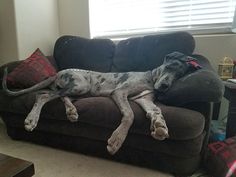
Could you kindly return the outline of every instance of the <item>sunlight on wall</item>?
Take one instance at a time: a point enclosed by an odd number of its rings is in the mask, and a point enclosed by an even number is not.
[[[62,0],[58,0],[59,18],[59,29],[60,35],[75,35],[83,37],[90,38],[89,21],[88,1],[88,0]]]
[[[45,55],[51,55],[55,41],[59,35],[58,12],[57,4],[57,0],[42,0],[38,1],[26,0],[14,0],[15,12],[16,22],[17,46],[18,44],[19,58],[24,59],[30,55],[36,48],[40,48]]]

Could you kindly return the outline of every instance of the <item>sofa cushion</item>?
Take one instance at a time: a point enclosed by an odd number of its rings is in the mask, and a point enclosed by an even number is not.
[[[7,81],[10,86],[13,86],[19,88],[26,88],[36,84],[37,83],[47,78],[56,74],[56,70],[53,66],[39,49],[36,49],[31,56],[26,59],[23,61],[18,65],[9,73],[7,77]]]
[[[89,97],[87,98],[83,98],[77,99],[74,103],[78,111],[79,115],[79,122],[90,124],[96,126],[107,128],[113,130],[119,125],[121,119],[121,115],[119,110],[113,100],[107,97]],[[198,112],[187,109],[175,107],[167,106],[158,103],[158,105],[162,110],[164,116],[169,130],[170,139],[179,140],[185,140],[194,138],[202,134],[204,127],[204,116]],[[31,93],[29,94],[16,97],[10,97],[4,96],[2,92],[0,94],[1,98],[0,102],[1,106],[0,111],[3,112],[9,112],[27,115],[32,108],[35,98],[35,93]],[[143,135],[150,136],[150,122],[145,116],[144,112],[139,105],[131,101],[130,103],[135,115],[135,120],[133,125],[130,130],[132,132]],[[56,99],[46,104],[43,108],[42,112],[42,116],[53,119],[66,120],[65,107],[60,99]]]
[[[72,123],[66,119],[60,120],[54,119],[51,117],[45,117],[49,115],[42,116],[38,124],[38,125],[34,131],[30,132],[24,130],[24,115],[15,114],[11,113],[2,113],[4,120],[9,127],[12,127],[23,130],[26,139],[36,134],[52,134],[56,137],[61,137],[66,136],[75,138],[76,142],[79,138],[85,138],[89,139],[94,142],[93,147],[96,141],[103,142],[104,144],[102,151],[104,151],[108,154],[106,149],[107,141],[111,135],[114,129],[93,125],[89,123],[85,123],[80,121]],[[151,153],[159,153],[176,157],[182,158],[186,158],[195,156],[199,155],[201,151],[203,138],[205,137],[205,132],[196,137],[192,139],[184,140],[172,140],[168,139],[161,141],[155,139],[148,135],[139,134],[132,131],[129,131],[128,135],[122,147],[129,147],[143,151]],[[47,143],[46,137],[41,139],[42,142]],[[77,143],[73,142],[71,146],[75,146]],[[66,146],[65,141],[60,143],[62,143]],[[33,141],[36,140],[32,138]],[[96,148],[93,150],[97,150]]]
[[[80,37],[72,36],[61,36],[56,42],[54,48],[54,57],[57,63],[59,70],[71,68],[75,68],[104,72],[109,72],[111,67],[113,55],[114,54],[115,46],[113,42],[111,40],[107,39],[88,39]]]
[[[74,103],[77,108],[79,113],[80,113],[81,117],[80,121],[83,122],[92,124],[98,126],[114,129],[119,125],[121,119],[121,115],[119,109],[111,99],[106,97],[97,97],[93,98],[87,98],[79,99]],[[182,108],[172,107],[168,107],[162,104],[158,104],[162,110],[164,116],[168,127],[169,128],[169,132],[171,139],[175,139],[182,140],[194,138],[198,136],[203,132],[204,126],[204,117],[200,113],[186,109]],[[145,113],[140,107],[140,106],[135,103],[131,101],[130,103],[135,116],[135,120],[133,125],[129,131],[145,135],[150,135],[150,121],[146,118]]]
[[[131,101],[131,106],[135,113],[135,120],[130,130],[127,138],[123,145],[148,152],[157,153],[161,153],[175,156],[176,157],[186,158],[199,155],[201,151],[203,139],[205,136],[205,131],[203,130],[204,124],[204,117],[198,112],[185,109],[160,105],[167,123],[169,129],[170,137],[169,139],[162,141],[156,140],[150,136],[150,121],[145,116],[145,114],[141,108],[135,103]],[[67,120],[63,103],[60,99],[54,100],[46,104],[43,108],[42,113],[37,126],[33,132],[28,132],[24,130],[30,136],[35,133],[49,133],[60,136],[79,137],[87,138],[89,139],[106,143],[108,139],[111,135],[115,128],[119,125],[121,118],[120,112],[114,102],[110,98],[102,97],[96,97],[94,98],[83,98],[79,99],[74,102],[79,112],[79,121],[73,123]],[[4,111],[0,110],[1,114],[4,118],[4,120],[9,127],[24,128],[24,120],[32,106],[32,105],[28,103],[33,103],[35,94],[23,95],[17,98],[13,97],[9,105],[6,100]],[[45,138],[41,140],[45,143]]]
[[[193,51],[195,46],[195,42],[193,38],[189,33],[183,32],[179,32],[175,33],[156,35],[148,35],[143,37],[139,37],[131,38],[124,40],[120,41],[117,45],[115,55],[113,61],[112,71],[116,72],[139,71],[145,71],[153,69],[162,64],[165,56],[166,55],[174,51],[178,51],[187,55],[191,55]]]

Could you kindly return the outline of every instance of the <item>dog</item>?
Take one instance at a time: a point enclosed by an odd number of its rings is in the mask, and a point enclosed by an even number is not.
[[[169,137],[168,132],[168,128],[162,114],[161,109],[154,104],[154,91],[163,92],[167,92],[168,90],[175,81],[186,74],[193,66],[192,62],[196,60],[179,52],[174,52],[165,56],[164,61],[162,65],[150,71],[142,72],[107,73],[96,72],[92,71],[77,69],[67,69],[60,71],[55,75],[29,88],[17,91],[12,91],[7,88],[7,67],[5,70],[2,84],[4,92],[11,96],[16,96],[49,87],[51,88],[38,94],[37,94],[35,103],[32,109],[26,118],[24,123],[26,130],[31,131],[36,127],[39,119],[41,110],[44,104],[52,100],[60,97],[64,103],[67,117],[70,121],[74,122],[78,120],[78,114],[76,108],[72,103],[70,97],[88,94],[92,96],[100,96],[111,97],[119,108],[122,115],[121,123],[114,131],[108,140],[107,149],[109,153],[113,155],[119,150],[123,143],[134,120],[134,114],[130,106],[129,101],[130,100],[134,101],[141,106],[146,113],[146,116],[151,122],[150,128],[152,137],[158,140],[163,140]]]

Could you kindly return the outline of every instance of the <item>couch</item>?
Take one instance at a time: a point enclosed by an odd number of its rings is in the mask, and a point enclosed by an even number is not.
[[[143,110],[135,103],[130,100],[130,103],[135,115],[135,120],[121,149],[113,156],[108,153],[106,149],[108,139],[114,130],[119,124],[121,117],[119,110],[113,101],[107,97],[88,97],[76,98],[73,102],[77,109],[79,114],[79,121],[74,123],[67,120],[63,103],[59,98],[46,104],[43,108],[37,128],[31,132],[27,132],[24,128],[24,120],[34,104],[36,92],[14,97],[6,96],[0,89],[0,114],[6,126],[8,135],[14,140],[29,141],[35,143],[82,153],[156,169],[182,176],[189,175],[196,171],[204,158],[208,141],[212,107],[212,102],[218,102],[221,100],[223,87],[222,83],[208,61],[203,55],[193,54],[195,46],[195,41],[191,34],[184,32],[171,33],[156,35],[149,35],[142,37],[132,37],[118,42],[114,42],[109,39],[88,39],[77,36],[63,36],[57,39],[52,56],[48,56],[48,59],[54,66],[58,70],[69,68],[77,68],[103,72],[147,71],[161,65],[165,55],[174,51],[178,51],[195,58],[203,68],[193,72],[177,80],[166,93],[156,95],[156,104],[161,108],[168,127],[170,137],[163,141],[154,140],[150,135],[150,121],[146,118]],[[0,81],[2,81],[3,69],[7,66],[10,72],[23,61],[15,61],[4,65],[0,67]]]

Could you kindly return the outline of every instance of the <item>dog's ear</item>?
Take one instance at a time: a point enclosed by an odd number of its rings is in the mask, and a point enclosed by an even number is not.
[[[159,68],[156,68],[151,71],[153,76],[157,74],[157,69]]]
[[[157,81],[160,75],[160,68],[159,67],[152,70],[152,76],[153,82],[156,82],[156,79]]]
[[[199,65],[197,59],[194,58],[186,55],[180,52],[174,51],[176,52],[173,52],[169,54],[166,55],[164,59],[164,63],[167,63],[172,61],[170,60],[174,61],[172,60],[178,60],[187,64],[188,68],[188,69],[192,71],[193,70],[201,69],[202,68],[200,64]]]
[[[185,58],[187,56],[182,53],[175,51],[171,53],[166,55],[164,59],[164,63],[170,62],[172,60],[177,60],[175,59],[181,60]]]

